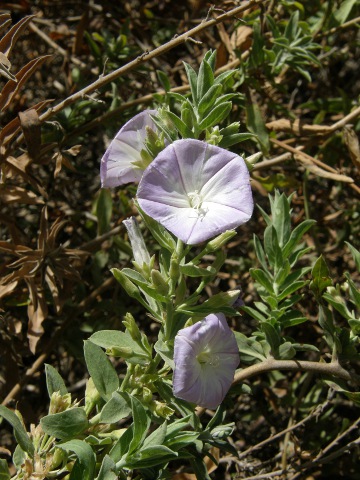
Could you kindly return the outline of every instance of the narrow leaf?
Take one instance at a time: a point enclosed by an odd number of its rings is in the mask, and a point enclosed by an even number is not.
[[[75,437],[83,433],[88,427],[88,421],[84,407],[74,407],[59,413],[50,414],[41,418],[40,422],[41,426],[45,433],[60,439],[67,439]]]
[[[95,455],[91,447],[86,442],[76,439],[74,439],[62,444],[58,444],[57,446],[62,449],[68,452],[74,452],[78,458],[78,463],[76,480],[93,480],[94,478],[95,465],[96,461],[95,459]],[[72,472],[71,475],[71,479],[74,478]],[[74,467],[75,469],[76,463]]]
[[[22,450],[28,453],[32,458],[34,453],[34,447],[22,423],[15,413],[6,407],[1,405],[0,406],[0,416],[2,417],[11,424],[14,430],[14,434],[16,439]]]
[[[47,389],[48,390],[49,398],[55,392],[59,392],[61,396],[62,395],[66,395],[68,392],[64,382],[61,376],[57,371],[55,368],[48,364],[45,364],[45,369]]]

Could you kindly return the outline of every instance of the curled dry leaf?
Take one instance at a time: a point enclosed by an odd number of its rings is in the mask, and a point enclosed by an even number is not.
[[[29,156],[34,160],[36,160],[40,154],[41,144],[41,125],[39,119],[38,112],[34,109],[30,109],[23,112],[19,112],[20,123],[24,136],[27,145]]]
[[[346,126],[343,130],[343,135],[344,141],[349,153],[351,159],[353,163],[358,169],[360,172],[360,148],[358,136],[351,126]]]
[[[25,204],[29,205],[42,204],[45,202],[41,198],[37,197],[35,193],[30,190],[28,191],[24,188],[13,185],[4,184],[0,184],[0,198],[3,202],[8,204],[15,203]]]
[[[10,80],[6,83],[1,92],[0,97],[0,110],[3,111],[9,106],[12,100],[17,93],[23,85],[36,69],[38,69],[47,59],[51,57],[50,55],[40,57],[36,58],[27,63],[15,76],[17,81]]]

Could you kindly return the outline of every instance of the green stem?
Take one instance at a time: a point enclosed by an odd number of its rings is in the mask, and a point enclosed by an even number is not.
[[[119,391],[125,391],[126,388],[128,384],[130,378],[133,372],[133,368],[134,368],[132,364],[128,364],[127,370],[124,378],[120,386]]]

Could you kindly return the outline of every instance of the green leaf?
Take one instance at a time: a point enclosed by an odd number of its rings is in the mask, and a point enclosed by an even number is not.
[[[200,65],[197,81],[197,98],[199,102],[201,101],[204,96],[208,91],[214,82],[214,76],[213,71],[211,67],[207,61],[204,58]]]
[[[131,281],[127,277],[122,271],[116,268],[112,268],[111,271],[115,278],[120,284],[129,296],[135,299],[142,305],[147,309],[150,310],[150,307],[142,297],[138,287]]]
[[[115,466],[116,466],[114,461],[113,461],[109,455],[105,455],[102,462],[99,472],[98,476],[97,476],[96,480],[115,480],[119,478],[117,474],[114,473]]]
[[[126,462],[126,467],[131,469],[140,468],[149,468],[153,466],[158,465],[165,464],[174,459],[179,455],[175,452],[169,448],[163,445],[158,445],[156,446],[152,446],[145,448],[143,448],[133,456],[127,457]]]
[[[282,291],[280,295],[278,295],[277,299],[279,302],[285,298],[306,285],[307,285],[308,281],[297,281],[290,285]]]
[[[24,452],[28,453],[32,459],[34,452],[34,447],[22,423],[16,414],[5,406],[0,405],[0,416],[4,418],[5,420],[11,424],[14,430],[14,435],[18,444]]]
[[[150,425],[150,419],[147,414],[143,406],[140,401],[135,398],[136,397],[131,396],[132,409],[133,415],[133,437],[129,446],[128,455],[130,455],[136,450],[140,448],[144,441],[148,430]]]
[[[62,444],[58,444],[57,446],[62,449],[68,452],[74,452],[78,459],[72,470],[70,478],[72,480],[94,480],[95,462],[95,455],[92,449],[88,444],[83,441],[75,439]],[[75,469],[75,476],[73,473]]]
[[[112,424],[117,422],[125,418],[132,412],[131,401],[129,394],[125,392],[114,392],[111,399],[105,404],[100,413],[100,422],[103,423]]]
[[[10,472],[8,467],[7,462],[5,459],[0,459],[0,480],[10,480],[11,476],[10,477]]]
[[[204,130],[218,124],[227,117],[231,110],[232,106],[232,102],[223,102],[217,106],[200,122],[199,127],[200,130]]]
[[[192,131],[177,115],[170,111],[166,111],[165,113],[166,115],[170,120],[174,126],[179,132],[182,137],[185,138],[191,138],[193,137],[193,133]]]
[[[183,62],[185,68],[189,83],[192,95],[193,102],[196,106],[198,104],[197,87],[197,75],[195,71],[190,65],[185,62]]]
[[[169,297],[160,294],[157,289],[150,285],[148,281],[138,272],[132,269],[126,268],[120,270],[122,274],[126,275],[127,278],[141,288],[142,291],[151,297],[151,298],[160,302],[167,303],[169,302]]]
[[[256,135],[262,150],[266,156],[269,152],[270,146],[269,137],[259,106],[253,101],[249,100],[246,106],[247,122],[247,126],[249,131]]]
[[[274,197],[268,196],[271,204],[271,208],[273,225],[277,233],[278,242],[280,247],[283,247],[288,241],[290,237],[291,228],[290,205],[289,199],[283,194],[279,195],[276,190]]]
[[[202,98],[199,104],[198,109],[199,114],[204,114],[209,108],[213,106],[215,102],[218,98],[222,90],[222,86],[221,84],[217,84],[210,87],[210,88],[205,94]]]
[[[216,275],[216,269],[215,269],[211,267],[203,268],[190,264],[186,264],[184,265],[180,265],[180,270],[182,274],[192,277],[208,277]]]
[[[47,389],[48,390],[49,398],[55,392],[59,392],[61,396],[62,395],[66,395],[68,392],[64,382],[61,376],[57,371],[55,368],[48,364],[45,364],[45,369]]]
[[[257,258],[259,261],[264,270],[267,270],[267,263],[264,250],[263,249],[262,245],[258,237],[254,234],[253,237],[253,239],[255,251]]]
[[[242,356],[249,357],[250,361],[253,361],[254,358],[258,359],[263,362],[266,358],[262,349],[261,344],[253,339],[250,339],[240,332],[234,331],[234,333],[238,346],[240,354],[241,361],[246,361]]]
[[[282,251],[280,247],[278,239],[277,232],[274,226],[269,226],[265,229],[264,236],[264,250],[267,255],[269,263],[274,269],[276,272],[283,264],[284,259],[283,256]]]
[[[162,425],[161,425],[150,434],[145,440],[142,448],[146,448],[150,446],[158,446],[163,444],[167,433],[167,423],[165,420]]]
[[[312,277],[312,281],[310,283],[310,288],[313,292],[316,298],[320,298],[323,292],[327,287],[332,285],[332,281],[329,275],[329,270],[325,261],[321,254],[315,263],[315,264],[311,272]]]
[[[126,430],[116,442],[111,450],[110,449],[109,455],[111,459],[115,462],[119,462],[123,456],[127,453],[130,444],[133,437],[133,425],[129,426]]]
[[[255,140],[257,136],[252,133],[237,133],[230,135],[226,136],[220,141],[219,146],[223,148],[227,148],[236,144],[250,139],[251,140]]]
[[[74,407],[62,412],[48,415],[41,418],[40,423],[42,428],[47,435],[53,436],[62,440],[75,437],[83,433],[88,427],[88,421],[86,413],[83,407]]]
[[[357,3],[357,0],[342,0],[342,2],[340,2],[340,6],[338,10],[337,10],[333,13],[333,17],[335,20],[337,25],[341,25],[346,22],[353,8]]]
[[[279,358],[282,359],[291,359],[296,355],[296,351],[294,347],[292,346],[291,342],[285,342],[279,346]]]
[[[360,252],[352,245],[348,242],[345,242],[349,248],[350,250],[356,265],[357,270],[360,272]]]
[[[110,224],[112,213],[112,195],[110,189],[101,189],[96,204],[96,214],[98,221],[98,235],[101,235],[107,232],[110,228]]]
[[[350,296],[355,304],[357,308],[360,308],[360,292],[351,278],[349,273],[345,271],[345,275],[347,279],[350,290]]]
[[[308,320],[307,318],[302,316],[301,314],[302,313],[297,310],[292,310],[285,313],[278,318],[278,321],[282,328],[285,328],[292,327],[299,324],[306,322]]]
[[[95,332],[89,339],[90,341],[99,346],[108,350],[114,349],[115,350],[121,351],[122,349],[132,351],[132,355],[125,359],[131,363],[138,363],[143,365],[149,362],[149,354],[143,350],[139,344],[133,340],[131,336],[128,332],[124,332],[117,330],[101,330],[103,331]]]
[[[176,242],[169,232],[161,225],[156,221],[147,215],[143,211],[135,200],[136,207],[137,207],[142,218],[146,226],[151,232],[155,239],[162,247],[166,249],[172,253],[176,248]]]
[[[251,276],[261,285],[262,285],[269,294],[274,294],[274,289],[271,277],[270,276],[266,271],[259,269],[251,268],[250,271]]]
[[[85,359],[89,373],[92,378],[96,388],[103,399],[108,400],[111,398],[113,392],[119,388],[119,380],[118,375],[104,351],[97,345],[91,341],[88,340],[84,342],[84,353]]]
[[[168,76],[161,70],[157,70],[156,73],[159,80],[159,81],[163,87],[166,92],[169,92],[171,88],[171,85]]]
[[[277,358],[280,344],[281,344],[281,338],[279,333],[275,327],[269,322],[265,322],[261,324],[261,328],[264,333],[265,333],[266,339],[269,344],[271,348],[272,353],[275,358]]]

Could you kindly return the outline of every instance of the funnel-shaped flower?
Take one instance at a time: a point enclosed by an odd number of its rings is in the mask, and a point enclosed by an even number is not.
[[[120,130],[110,144],[101,160],[100,173],[102,187],[114,187],[131,182],[138,182],[141,178],[143,170],[139,165],[142,161],[141,152],[145,147],[145,141],[147,134],[146,127],[150,127],[154,131],[158,130],[150,116],[151,114],[156,115],[156,110],[145,110],[128,121]]]
[[[227,230],[233,229],[249,220],[253,210],[253,202],[248,169],[244,161],[240,156],[216,146],[210,145],[202,141],[190,139],[176,141],[161,151],[145,171],[139,184],[137,196],[139,204],[146,214],[155,219],[185,243],[190,244],[196,244],[209,239]]]
[[[239,353],[237,344],[234,334],[229,327],[223,313],[209,315],[192,326],[180,330],[175,338],[174,351],[174,360],[175,366],[173,380],[173,390],[175,396],[206,408],[214,409],[221,403],[230,387],[234,377],[235,370],[239,363]]]

